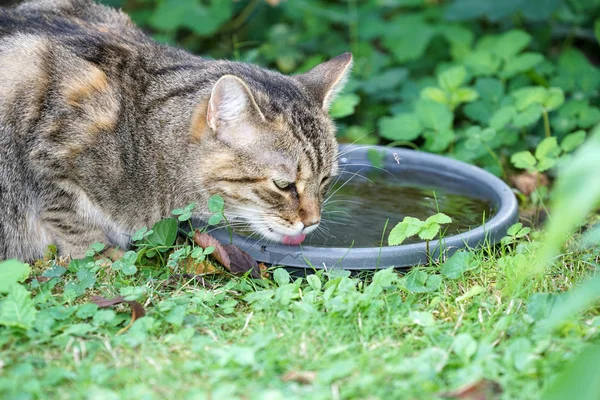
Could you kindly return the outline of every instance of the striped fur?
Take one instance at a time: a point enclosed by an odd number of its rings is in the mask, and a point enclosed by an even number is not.
[[[249,224],[250,228],[273,240],[312,231],[317,225],[328,178],[336,173],[337,150],[334,127],[326,110],[345,80],[353,58],[346,53],[302,75],[289,77],[245,63],[205,60],[181,50],[155,43],[134,26],[124,13],[85,0],[35,0],[12,9],[0,9],[0,259],[17,258],[28,260],[41,256],[48,244],[55,243],[61,254],[79,257],[94,240],[125,248],[133,231],[169,215],[171,210],[196,200],[202,215],[209,196],[217,193],[224,197],[228,219]],[[278,187],[282,181],[294,183],[283,190]]]

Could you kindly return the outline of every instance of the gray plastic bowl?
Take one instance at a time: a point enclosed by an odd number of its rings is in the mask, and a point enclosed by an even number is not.
[[[340,170],[344,170],[346,165],[348,170],[366,172],[372,166],[367,156],[369,150],[373,149],[384,152],[384,168],[391,173],[400,177],[418,172],[432,176],[432,183],[443,182],[443,187],[450,188],[488,200],[494,205],[497,213],[483,225],[463,233],[430,242],[431,255],[437,258],[442,250],[447,256],[464,247],[472,248],[486,244],[495,244],[505,235],[508,228],[518,220],[518,205],[512,190],[500,179],[478,167],[446,157],[407,149],[376,146],[341,145]],[[356,248],[294,246],[265,242],[233,234],[232,243],[247,252],[259,262],[305,270],[340,268],[356,271],[380,269],[390,267],[402,268],[428,263],[425,242],[388,247]],[[225,229],[210,232],[222,242],[230,242],[229,232]]]

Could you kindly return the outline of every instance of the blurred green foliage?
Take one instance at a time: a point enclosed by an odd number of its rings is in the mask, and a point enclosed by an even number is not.
[[[374,144],[378,143],[416,146],[426,151],[441,153],[482,166],[498,175],[505,175],[510,156],[519,152],[533,151],[545,137],[556,137],[559,143],[572,132],[587,131],[600,121],[600,70],[595,64],[599,63],[600,0],[340,0],[336,1],[314,0],[104,0],[108,4],[124,8],[137,24],[152,33],[157,40],[180,46],[206,57],[235,59],[277,69],[288,74],[303,72],[326,59],[348,50],[356,56],[353,76],[346,89],[333,106],[331,113],[338,121],[340,141]]]

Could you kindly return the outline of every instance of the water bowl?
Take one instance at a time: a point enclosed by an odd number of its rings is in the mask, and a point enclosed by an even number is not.
[[[308,236],[302,245],[294,246],[268,242],[260,238],[233,233],[232,240],[227,229],[210,232],[222,242],[231,242],[252,255],[258,262],[307,270],[340,268],[355,271],[380,269],[390,267],[402,268],[428,263],[427,242],[412,238],[397,246],[387,246],[389,231],[406,216],[416,217],[423,220],[439,211],[452,217],[452,223],[444,226],[441,238],[429,242],[429,257],[439,257],[442,253],[448,256],[465,247],[473,248],[486,244],[495,244],[505,235],[508,228],[518,220],[518,208],[516,199],[510,188],[500,179],[478,167],[445,157],[407,149],[372,146],[340,145],[340,173],[330,191],[323,209],[321,228]]]

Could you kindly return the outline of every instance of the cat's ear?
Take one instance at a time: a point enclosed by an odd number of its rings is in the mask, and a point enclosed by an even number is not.
[[[215,133],[221,124],[226,124],[241,121],[253,115],[255,115],[264,120],[264,117],[259,108],[247,84],[239,77],[232,75],[224,75],[214,84],[208,104],[206,116],[208,125]]]
[[[352,53],[346,52],[334,58],[315,67],[309,71],[296,77],[308,90],[311,94],[321,105],[324,110],[328,110],[336,96],[343,88],[349,76],[353,61]]]

